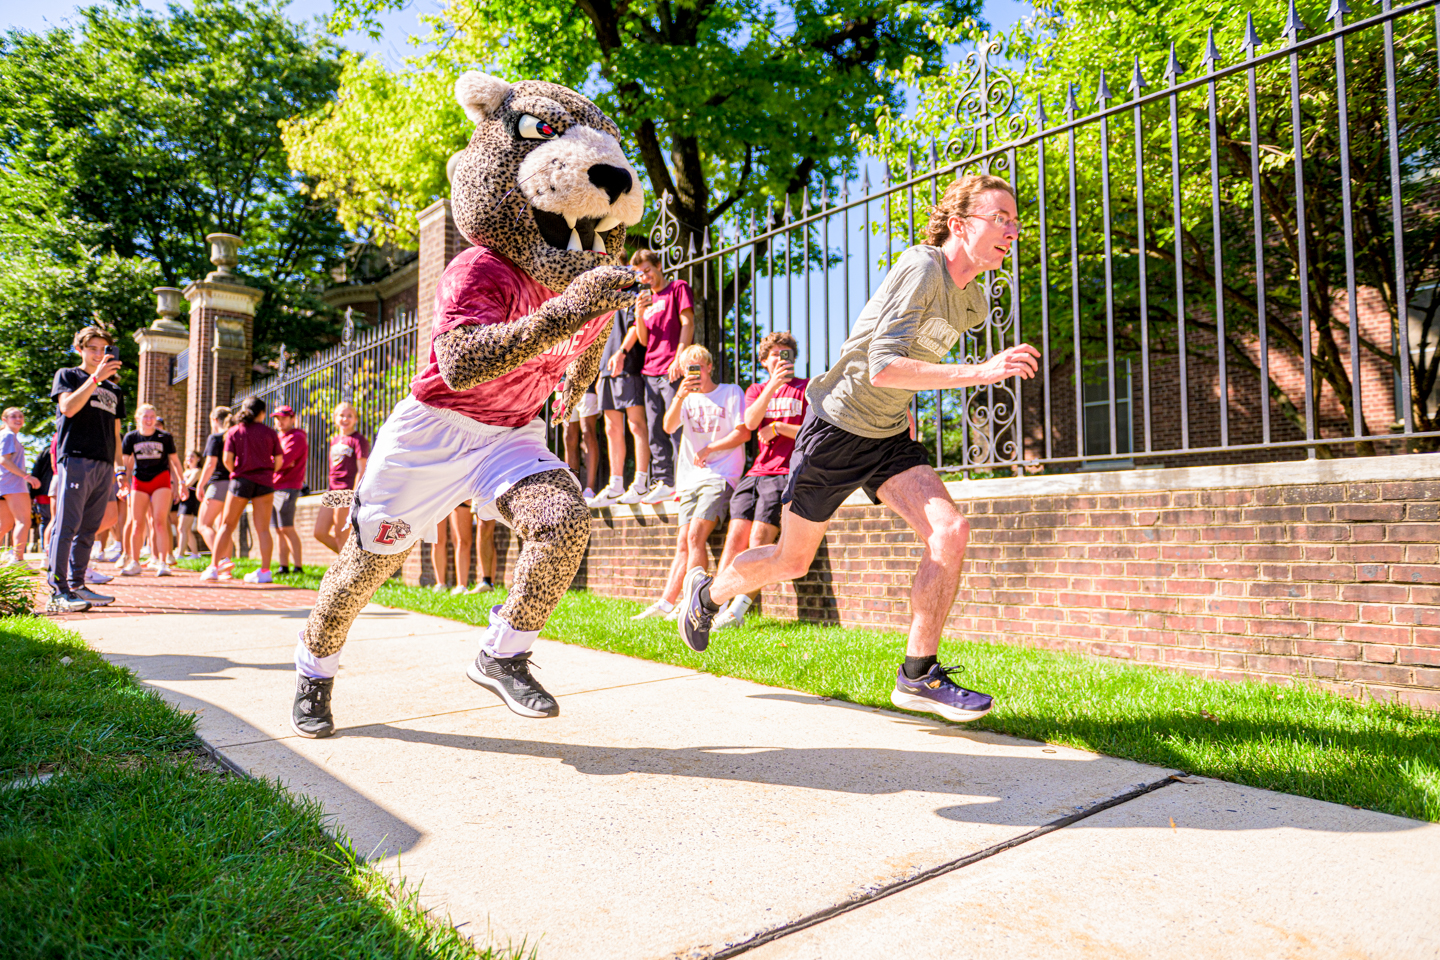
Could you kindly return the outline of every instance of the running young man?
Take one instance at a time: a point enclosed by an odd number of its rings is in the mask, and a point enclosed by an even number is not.
[[[898,512],[926,548],[913,581],[907,654],[890,699],[898,706],[963,722],[981,717],[992,707],[992,697],[960,687],[949,678],[958,668],[940,666],[936,656],[945,619],[957,594],[969,528],[930,462],[931,453],[911,437],[908,410],[916,392],[986,385],[1035,375],[1039,353],[1026,343],[1014,346],[977,365],[944,362],[965,331],[982,325],[990,314],[987,296],[976,279],[982,272],[1000,268],[1020,230],[1013,187],[997,178],[977,174],[955,180],[931,214],[925,243],[904,251],[859,316],[835,366],[810,382],[807,393],[810,409],[796,439],[778,542],[745,551],[718,578],[696,577],[691,583],[679,625],[682,641],[696,652],[706,648],[712,620],[722,603],[770,583],[798,578],[808,571],[832,515],[856,488]]]

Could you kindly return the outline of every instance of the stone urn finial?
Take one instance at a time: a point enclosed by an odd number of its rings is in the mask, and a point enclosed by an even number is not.
[[[188,329],[175,319],[182,311],[181,305],[183,294],[177,287],[153,287],[157,300],[157,319],[150,324],[150,329],[157,332],[177,336],[188,337]]]
[[[232,269],[238,264],[238,248],[243,245],[243,240],[240,236],[224,233],[212,233],[205,237],[211,248],[210,260],[218,268],[206,277],[206,281],[239,282]]]

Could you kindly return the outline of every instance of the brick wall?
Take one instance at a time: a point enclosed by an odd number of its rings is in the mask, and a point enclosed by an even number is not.
[[[1399,457],[1046,476],[949,484],[971,526],[971,543],[959,596],[947,623],[947,636],[1001,641],[1131,660],[1214,678],[1291,682],[1298,678],[1350,696],[1370,694],[1440,710],[1440,454]],[[909,625],[909,585],[922,548],[897,516],[858,497],[841,507],[807,577],[765,589],[761,602],[770,615],[901,631]],[[575,585],[606,595],[649,601],[659,595],[674,544],[674,517],[647,507],[595,511],[590,552]],[[718,557],[720,532],[710,545]]]

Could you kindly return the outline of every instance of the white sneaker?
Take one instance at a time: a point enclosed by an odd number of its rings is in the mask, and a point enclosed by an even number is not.
[[[628,505],[640,504],[649,489],[648,479],[644,486],[639,485],[638,479],[615,501],[618,503]]]
[[[450,595],[455,596],[459,596],[467,594],[470,591],[463,585],[457,585],[449,591]]]
[[[599,493],[587,498],[587,506],[593,508],[605,508],[619,501],[625,492],[623,487],[610,482]]]
[[[243,576],[244,582],[255,584],[268,584],[273,582],[272,574],[269,569],[258,569]]]
[[[85,575],[85,582],[93,584],[101,584],[109,582],[114,578],[110,576],[99,572],[92,564],[87,569]]]
[[[119,570],[120,575],[128,577],[141,575],[144,572],[142,566],[136,561],[132,560]]]
[[[748,597],[742,595],[733,599],[715,616],[711,627],[712,631],[728,627],[736,627],[743,626],[744,618],[751,605]]]
[[[123,551],[122,546],[117,541],[106,551],[100,556],[100,560],[108,563],[112,563],[119,559]]]
[[[219,572],[214,565],[209,565],[201,575],[200,579],[204,581],[219,581]]]
[[[668,484],[660,483],[653,487],[649,492],[642,496],[639,502],[646,504],[658,504],[670,499],[675,495],[675,488]]]
[[[434,584],[433,583],[430,589],[435,592],[447,592],[450,590],[450,586],[442,582],[438,582]]]
[[[170,575],[170,569],[168,565],[162,562],[157,565],[155,569],[155,577],[165,577]]]
[[[673,612],[678,610],[678,607],[672,605],[662,598],[631,618],[634,621],[656,618],[666,617]]]
[[[681,612],[681,605],[677,603],[669,612],[665,614],[663,618],[664,620],[674,622],[679,620]]]

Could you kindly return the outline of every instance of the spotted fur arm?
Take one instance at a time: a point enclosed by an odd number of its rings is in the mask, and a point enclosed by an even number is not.
[[[575,279],[563,293],[547,301],[535,311],[511,323],[461,326],[440,334],[433,342],[442,379],[453,390],[465,390],[510,372],[573,334],[591,320],[607,312],[625,307],[634,302],[639,284],[635,271],[630,267],[602,266],[585,272]]]
[[[584,394],[596,380],[607,340],[596,338],[586,351],[576,358],[568,367],[561,387],[563,391],[559,405],[556,409],[556,421],[568,419],[569,414],[581,401]]]
[[[499,615],[518,631],[540,630],[572,582],[585,553],[590,531],[590,515],[570,471],[556,470],[533,475],[518,482],[496,501],[497,508],[521,539],[523,544],[511,581],[510,591]]]

